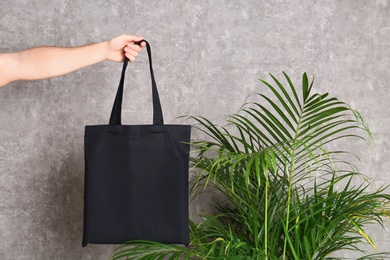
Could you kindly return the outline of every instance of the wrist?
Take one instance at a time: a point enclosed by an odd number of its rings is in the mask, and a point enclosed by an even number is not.
[[[103,42],[100,43],[102,50],[102,56],[103,60],[109,60],[110,58],[109,46],[109,42],[107,41]]]

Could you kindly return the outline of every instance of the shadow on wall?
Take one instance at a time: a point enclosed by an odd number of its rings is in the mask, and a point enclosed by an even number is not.
[[[30,200],[39,205],[31,213],[33,225],[28,232],[34,232],[33,237],[33,241],[28,242],[28,246],[35,255],[33,259],[107,259],[117,245],[90,245],[86,248],[81,247],[83,227],[83,209],[84,175],[84,156],[82,150],[76,149],[64,154],[52,154],[49,159],[50,169],[46,174],[36,177],[40,178],[45,175],[44,179],[31,182],[40,190],[34,193],[35,197]],[[82,147],[82,142],[73,141],[76,145]],[[66,251],[66,258],[64,255]]]
[[[44,173],[38,174],[31,180],[30,184],[36,191],[30,190],[33,198],[29,199],[34,205],[30,212],[30,216],[32,222],[29,228],[30,238],[34,241],[26,241],[27,247],[35,248],[36,257],[43,259],[59,258],[64,257],[56,254],[62,254],[65,252],[79,251],[74,249],[81,248],[83,216],[83,187],[84,171],[83,154],[79,151],[71,151],[64,155],[58,154],[51,154],[47,160],[51,160],[41,169],[43,170],[48,169]],[[52,250],[46,250],[49,246]]]
[[[60,239],[59,244],[72,246],[73,249],[75,245],[80,246],[82,237],[83,211],[83,188],[84,170],[83,153],[71,152],[60,162],[60,166],[58,172],[53,166],[52,174],[48,181],[48,184],[51,189],[50,196],[48,197],[46,202],[48,206],[45,217],[51,217],[47,224],[48,229],[54,231],[54,236]]]

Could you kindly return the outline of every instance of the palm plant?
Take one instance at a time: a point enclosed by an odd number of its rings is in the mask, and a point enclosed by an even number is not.
[[[191,160],[198,172],[197,176],[192,183],[192,191],[195,196],[210,186],[222,193],[222,199],[215,203],[215,212],[202,215],[203,222],[196,224],[191,221],[190,228],[191,243],[188,248],[176,245],[167,245],[150,241],[130,241],[115,250],[112,259],[339,259],[334,255],[341,250],[353,250],[362,252],[362,259],[380,259],[389,253],[376,253],[376,247],[366,230],[368,225],[372,223],[382,225],[385,218],[390,218],[390,195],[385,192],[386,186],[374,191],[370,191],[371,185],[348,159],[348,151],[332,148],[339,139],[371,139],[371,133],[359,113],[327,93],[323,94],[313,93],[313,81],[309,82],[307,75],[303,74],[301,94],[284,72],[287,88],[271,74],[273,83],[260,80],[270,91],[273,99],[263,94],[256,94],[258,100],[245,103],[239,112],[228,117],[228,126],[219,127],[203,117],[191,117],[197,124],[197,128],[209,136],[209,140],[192,143],[197,149],[197,153]],[[370,255],[361,248],[361,244],[371,245],[375,253]]]

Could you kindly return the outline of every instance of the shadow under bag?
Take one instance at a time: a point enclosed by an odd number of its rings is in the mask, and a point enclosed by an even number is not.
[[[153,125],[121,125],[121,111],[125,73],[128,63],[127,57],[124,62],[120,82],[110,118],[109,125],[90,125],[85,127],[85,179],[84,202],[84,225],[82,246],[85,247],[88,243],[107,244],[121,244],[131,240],[150,240],[175,244],[189,245],[188,203],[188,180],[189,146],[191,129],[190,125],[164,125],[161,106],[153,71],[150,45],[145,40],[149,59],[149,65],[152,84],[153,110]]]

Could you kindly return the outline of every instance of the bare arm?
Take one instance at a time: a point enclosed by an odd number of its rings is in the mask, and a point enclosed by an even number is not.
[[[32,80],[43,79],[63,75],[86,66],[94,64],[104,60],[110,60],[120,62],[124,60],[125,55],[131,61],[133,61],[142,47],[134,44],[134,42],[142,40],[142,37],[127,35],[121,35],[109,41],[83,46],[66,48],[58,47],[38,47],[15,53],[4,53],[0,54],[0,87],[17,80]],[[142,46],[146,45],[143,42]]]

